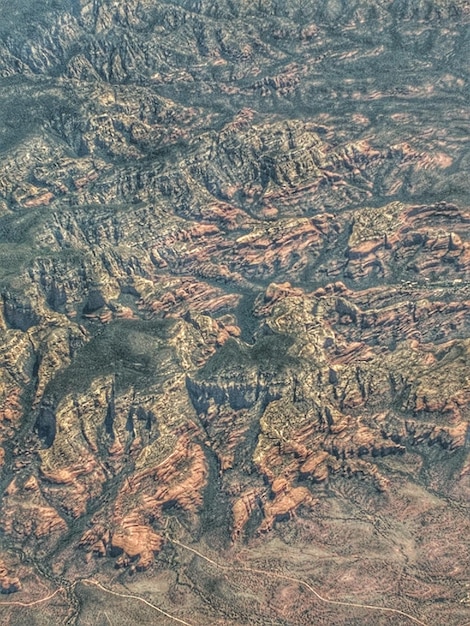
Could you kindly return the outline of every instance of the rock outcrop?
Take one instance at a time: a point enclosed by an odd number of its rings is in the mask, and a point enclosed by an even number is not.
[[[4,7],[0,29],[0,293],[0,524],[4,553],[17,555],[22,567],[0,559],[0,594],[21,590],[21,616],[14,621],[5,605],[6,622],[28,621],[29,600],[52,586],[58,623],[102,619],[77,580],[107,581],[111,566],[154,580],[146,602],[180,610],[182,621],[220,624],[276,623],[377,623],[360,605],[394,606],[430,624],[464,624],[468,523],[469,467],[470,254],[468,192],[468,150],[462,113],[467,103],[465,40],[470,13],[460,0],[335,2],[194,0],[78,0],[68,3],[21,1]],[[192,540],[224,556],[235,568],[223,572],[182,548]],[[336,605],[300,603],[295,578],[311,581],[322,597],[340,600]],[[292,574],[291,580],[256,581],[261,561],[265,569]],[[121,619],[148,622],[142,603]]]
[[[16,577],[11,575],[11,573],[2,561],[0,561],[0,594],[10,594],[21,590],[22,586],[20,580]]]

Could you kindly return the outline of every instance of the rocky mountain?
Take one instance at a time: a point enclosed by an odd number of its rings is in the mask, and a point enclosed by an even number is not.
[[[0,1],[0,471],[0,617],[8,625],[189,624],[193,626],[332,624],[459,626],[470,621],[469,563],[470,433],[470,247],[468,73],[470,8],[466,0],[256,0],[86,0]]]

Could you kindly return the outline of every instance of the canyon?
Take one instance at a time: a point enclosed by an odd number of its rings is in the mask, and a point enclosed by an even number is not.
[[[470,466],[470,205],[468,199],[468,4],[457,0],[259,1],[195,0],[76,0],[66,3],[22,1],[2,4],[6,24],[0,30],[0,616],[5,623],[83,626],[155,622],[198,625],[393,624],[461,625],[470,621],[469,536]]]

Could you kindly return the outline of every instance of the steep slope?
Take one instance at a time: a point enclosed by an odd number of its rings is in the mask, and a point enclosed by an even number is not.
[[[468,189],[468,6],[466,2],[405,0],[286,2],[104,0],[0,3],[5,20],[0,29],[0,467],[0,592],[15,598],[0,598],[0,614],[11,624],[33,623],[33,602],[44,601],[35,624],[65,624],[154,623],[150,603],[187,624],[406,624],[462,624],[468,621],[469,394],[470,260]]]

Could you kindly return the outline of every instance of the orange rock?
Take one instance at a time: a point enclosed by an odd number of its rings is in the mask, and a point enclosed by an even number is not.
[[[4,562],[0,560],[0,594],[8,594],[20,591],[22,587],[20,580],[16,576],[12,576]]]
[[[11,422],[16,422],[22,417],[22,410],[20,396],[21,390],[17,387],[13,387],[5,393],[1,399],[0,397],[0,424],[2,421]]]
[[[55,196],[52,192],[47,191],[28,199],[23,202],[23,205],[28,208],[36,207],[43,205],[48,205],[53,200]]]
[[[134,505],[136,494],[139,494],[141,505],[139,510],[142,515],[160,516],[164,506],[170,504],[177,504],[184,510],[196,512],[203,502],[203,489],[206,483],[208,471],[207,464],[203,450],[199,445],[192,442],[187,436],[183,435],[179,440],[172,454],[159,464],[134,475],[131,480],[125,483],[121,489],[116,500],[115,509],[116,518],[121,519],[121,512],[127,508],[126,502],[130,501]]]
[[[10,496],[5,502],[2,513],[2,517],[0,521],[0,526],[5,534],[24,541],[32,535],[37,539],[48,537],[53,534],[63,532],[67,529],[67,525],[54,508],[49,505],[42,496],[39,491],[23,493],[19,491]]]
[[[9,496],[13,495],[18,492],[18,487],[16,483],[16,479],[13,479],[10,483],[5,490],[4,495]]]
[[[329,453],[325,451],[320,451],[309,456],[306,460],[300,467],[300,472],[303,474],[312,474],[318,480],[325,480],[328,475],[328,470],[324,462],[329,456]]]
[[[238,326],[231,324],[230,325],[226,325],[224,328],[231,336],[238,337],[241,335],[241,330]]]
[[[38,482],[36,477],[32,475],[24,484],[23,488],[27,491],[38,491],[39,487]]]
[[[279,211],[276,207],[270,206],[264,206],[260,212],[261,217],[269,219],[272,219],[277,217],[279,213]]]
[[[271,488],[274,494],[278,494],[289,489],[289,484],[286,478],[281,476],[277,478],[272,482]]]
[[[162,536],[152,531],[150,527],[137,523],[134,516],[130,516],[122,521],[120,528],[113,533],[111,539],[111,546],[115,548],[122,549],[125,554],[132,559],[138,556],[137,567],[140,569],[146,569],[151,565],[155,553],[159,552],[163,544],[163,540]]]
[[[232,507],[233,524],[232,525],[232,541],[239,537],[257,503],[259,492],[258,490],[250,490],[242,495],[240,498],[235,501]]]
[[[297,509],[302,505],[312,506],[317,502],[313,497],[308,489],[304,487],[289,488],[284,479],[277,484],[276,488],[279,489],[273,501],[265,502],[264,509],[265,518],[260,527],[260,531],[265,531],[271,529],[273,524],[278,517],[288,516],[292,517]]]

